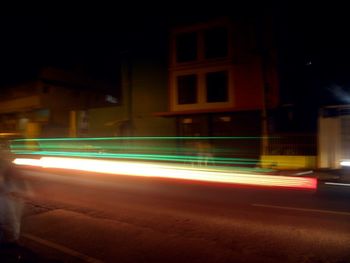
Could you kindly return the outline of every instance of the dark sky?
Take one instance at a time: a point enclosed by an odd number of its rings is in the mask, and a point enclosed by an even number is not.
[[[128,50],[136,49],[143,45],[147,48],[154,49],[160,48],[167,49],[167,29],[175,24],[200,20],[205,15],[186,15],[178,16],[168,15],[132,14],[128,13],[123,14],[107,12],[105,13],[96,13],[62,16],[62,14],[56,15],[22,15],[0,16],[0,69],[2,73],[0,77],[0,85],[27,78],[33,74],[37,68],[44,66],[56,66],[70,69],[75,68],[83,69],[88,74],[97,78],[106,80],[114,84],[118,83],[119,61],[123,53]],[[154,47],[147,46],[151,37]]]
[[[73,17],[65,17],[39,16],[8,16],[1,17],[0,24],[1,35],[0,54],[1,58],[0,67],[4,73],[2,77],[1,82],[11,81],[13,79],[25,77],[38,67],[43,66],[57,66],[67,68],[79,67],[83,66],[88,73],[103,78],[114,80],[112,72],[117,70],[117,64],[118,53],[121,48],[123,38],[125,33],[120,26],[119,21],[115,20],[101,20],[95,21],[86,17],[81,18]]]
[[[317,130],[317,118],[320,106],[328,105],[350,104],[350,38],[348,32],[348,28],[350,24],[347,7],[337,1],[329,1],[324,3],[316,2],[309,2],[301,4],[297,2],[275,9],[279,57],[279,65],[281,89],[281,103],[294,106],[295,113],[298,130],[313,131]]]
[[[185,15],[163,13],[159,14],[124,12],[93,12],[81,14],[59,15],[10,15],[0,17],[0,67],[1,71],[0,84],[24,78],[40,66],[51,65],[69,68],[82,67],[89,75],[115,83],[118,79],[120,53],[141,43],[150,36],[161,43],[166,43],[166,29],[171,25],[188,21],[195,21],[203,17],[219,15],[219,13],[209,13],[207,8],[207,13],[196,12]],[[317,2],[305,4],[294,1],[278,1],[266,2],[262,5],[260,0],[256,6],[250,3],[237,5],[231,12],[220,13],[220,15],[228,15],[251,19],[263,13],[274,17],[276,29],[277,45],[279,52],[279,67],[281,74],[281,82],[283,89],[282,96],[285,103],[293,102],[298,99],[306,104],[312,96],[318,97],[316,101],[322,102],[325,98],[329,98],[339,91],[350,91],[350,73],[349,28],[350,23],[345,5],[338,5],[334,2],[330,2],[323,5]]]

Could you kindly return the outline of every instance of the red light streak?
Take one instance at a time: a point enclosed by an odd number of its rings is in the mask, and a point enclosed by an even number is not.
[[[316,189],[317,185],[317,179],[308,177],[278,176],[262,174],[252,174],[244,173],[215,171],[210,169],[204,170],[200,170],[192,168],[161,164],[136,162],[102,160],[74,158],[46,157],[38,159],[17,158],[13,162],[18,165],[27,165],[48,168],[56,168],[77,170],[110,174],[118,174],[134,176],[154,177],[178,179],[193,180],[211,182],[227,183],[247,185],[283,187],[303,189]]]

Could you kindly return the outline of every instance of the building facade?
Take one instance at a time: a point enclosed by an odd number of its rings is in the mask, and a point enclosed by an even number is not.
[[[158,116],[175,119],[177,127],[177,135],[182,136],[261,136],[263,123],[262,114],[279,105],[279,89],[275,51],[272,44],[272,40],[262,35],[256,23],[238,22],[228,18],[222,18],[202,23],[174,28],[170,34],[169,71],[168,87],[169,91],[168,104],[168,112],[158,112]],[[256,140],[252,142],[243,142],[255,156],[260,150],[260,142]]]
[[[0,126],[1,132],[5,132],[19,133],[23,137],[65,137],[73,134],[71,130],[72,112],[76,114],[73,119],[80,120],[79,115],[91,107],[99,107],[112,104],[106,100],[106,95],[102,92],[91,87],[91,81],[85,79],[66,71],[53,68],[42,68],[32,80],[9,86],[4,86],[0,101]],[[80,132],[75,129],[75,133]]]

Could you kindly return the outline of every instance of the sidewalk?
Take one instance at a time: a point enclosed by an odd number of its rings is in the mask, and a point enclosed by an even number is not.
[[[346,175],[343,170],[337,169],[292,169],[288,170],[276,170],[270,173],[276,175],[297,176],[314,177],[321,181],[329,181],[327,180],[334,181],[341,181],[345,180],[350,177],[350,176],[346,176]]]
[[[3,263],[35,263],[53,263],[56,261],[51,261],[43,259],[27,248],[17,244],[0,244],[0,262]]]

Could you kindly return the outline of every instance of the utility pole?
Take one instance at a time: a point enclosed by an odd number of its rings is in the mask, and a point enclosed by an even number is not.
[[[261,61],[262,86],[262,99],[261,122],[262,128],[261,151],[261,155],[265,155],[268,154],[269,140],[268,135],[269,137],[268,120],[268,96],[270,89],[268,74],[269,66],[269,49],[266,42],[265,35],[271,36],[264,30],[273,30],[266,26],[266,18],[262,13],[261,18],[257,20],[257,32],[258,48]]]
[[[133,135],[133,115],[132,108],[133,110],[132,87],[132,78],[131,65],[130,52],[127,50],[121,53],[122,57],[121,71],[122,85],[122,98],[124,104],[126,108],[126,112],[128,121],[127,127],[128,125],[128,135],[131,136]]]
[[[267,99],[268,93],[270,89],[267,74],[267,60],[266,55],[262,54],[261,63],[262,76],[263,80],[262,101],[262,111],[261,115],[262,123],[262,134],[261,147],[261,151],[262,155],[264,155],[268,154],[269,138],[268,139],[269,134],[268,125],[268,101]]]

